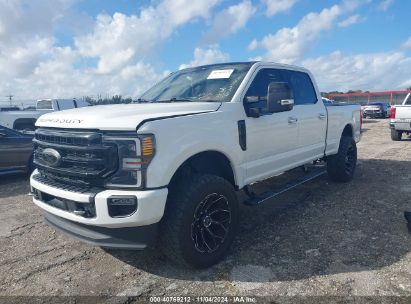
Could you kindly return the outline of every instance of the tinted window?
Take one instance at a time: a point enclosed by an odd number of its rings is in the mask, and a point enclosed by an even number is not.
[[[287,79],[294,94],[294,101],[296,105],[308,104],[312,104],[316,103],[317,99],[316,93],[312,82],[308,74],[303,72],[296,71],[284,70]]]
[[[261,69],[257,74],[249,88],[245,96],[257,96],[261,99],[265,101],[268,93],[268,87],[271,82],[284,82],[285,80],[281,71],[276,69]]]
[[[257,74],[254,79],[247,91],[245,96],[249,96],[258,97],[258,106],[262,114],[266,114],[269,113],[267,105],[268,86],[272,82],[286,82],[285,80],[283,71],[278,69],[261,69]]]
[[[36,108],[39,110],[51,110],[53,109],[52,105],[52,101],[50,100],[39,100],[37,103]]]
[[[74,102],[71,100],[59,100],[57,101],[58,103],[59,109],[62,110],[74,108]]]
[[[262,99],[266,99],[269,82],[287,82],[289,85],[296,105],[308,104],[312,104],[316,103],[317,99],[316,93],[310,77],[307,73],[295,71],[275,69],[263,69],[258,72],[247,92],[245,96],[258,96]]]

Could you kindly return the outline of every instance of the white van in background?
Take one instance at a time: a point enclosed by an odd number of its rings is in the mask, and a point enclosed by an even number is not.
[[[54,111],[60,111],[68,109],[77,108],[88,106],[90,106],[91,105],[87,102],[83,101],[78,101],[75,99],[40,99],[42,100],[37,100],[36,106],[36,110],[39,111],[49,112]]]
[[[0,109],[0,125],[16,130],[33,131],[35,130],[35,124],[38,118],[42,115],[46,113],[63,110],[84,107],[91,105],[87,102],[83,101],[79,101],[75,99],[41,99],[36,101],[36,110],[32,111],[20,110],[19,109],[15,110],[9,107]]]

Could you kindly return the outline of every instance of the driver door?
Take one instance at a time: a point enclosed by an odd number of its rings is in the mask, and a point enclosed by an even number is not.
[[[247,117],[246,122],[247,141],[246,160],[246,184],[267,178],[283,172],[292,167],[296,160],[295,152],[297,148],[298,138],[298,121],[295,115],[295,110],[293,109],[284,112],[270,113],[266,106],[269,84],[273,82],[287,82],[281,69],[264,68],[258,71],[247,91],[245,97],[249,97],[260,100],[261,106],[261,116],[256,118],[252,117]],[[244,104],[247,112],[247,103]]]
[[[26,166],[31,154],[32,149],[32,145],[31,141],[26,138],[22,136],[17,132],[0,126],[0,170],[14,169],[19,168],[23,168]]]

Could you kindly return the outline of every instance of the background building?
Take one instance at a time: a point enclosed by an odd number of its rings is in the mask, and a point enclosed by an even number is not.
[[[327,98],[334,100],[338,102],[343,102],[358,103],[362,105],[367,104],[371,102],[387,102],[394,105],[397,104],[401,104],[408,93],[411,93],[411,90],[405,90],[403,91],[395,91],[373,92],[359,92],[339,94],[329,94]]]

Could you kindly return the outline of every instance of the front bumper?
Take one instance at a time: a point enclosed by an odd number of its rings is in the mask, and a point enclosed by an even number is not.
[[[114,228],[118,228],[142,226],[154,224],[160,221],[164,213],[165,206],[168,193],[168,189],[164,188],[153,190],[142,191],[126,190],[104,190],[95,194],[74,192],[47,185],[38,181],[32,177],[39,173],[35,170],[30,179],[32,191],[36,190],[54,197],[65,199],[81,204],[81,203],[88,204],[93,200],[95,209],[95,216],[88,218],[56,207],[46,203],[39,198],[33,197],[33,202],[38,206],[47,212],[58,217],[80,224],[99,227]],[[126,217],[110,217],[108,209],[107,200],[111,197],[117,197],[120,196],[135,196],[137,199],[137,210],[132,214]]]
[[[398,131],[403,131],[410,132],[411,130],[411,119],[392,119],[390,122],[390,128],[394,129]]]
[[[376,112],[370,111],[368,112],[366,111],[363,112],[363,117],[366,118],[366,117],[377,118],[385,118],[385,114],[384,112],[380,112],[374,111]]]
[[[154,244],[156,239],[158,224],[154,224],[138,227],[112,228],[101,227],[86,225],[70,221],[46,212],[45,219],[46,223],[53,228],[73,238],[92,245],[108,248],[130,249],[135,250],[142,250]]]

